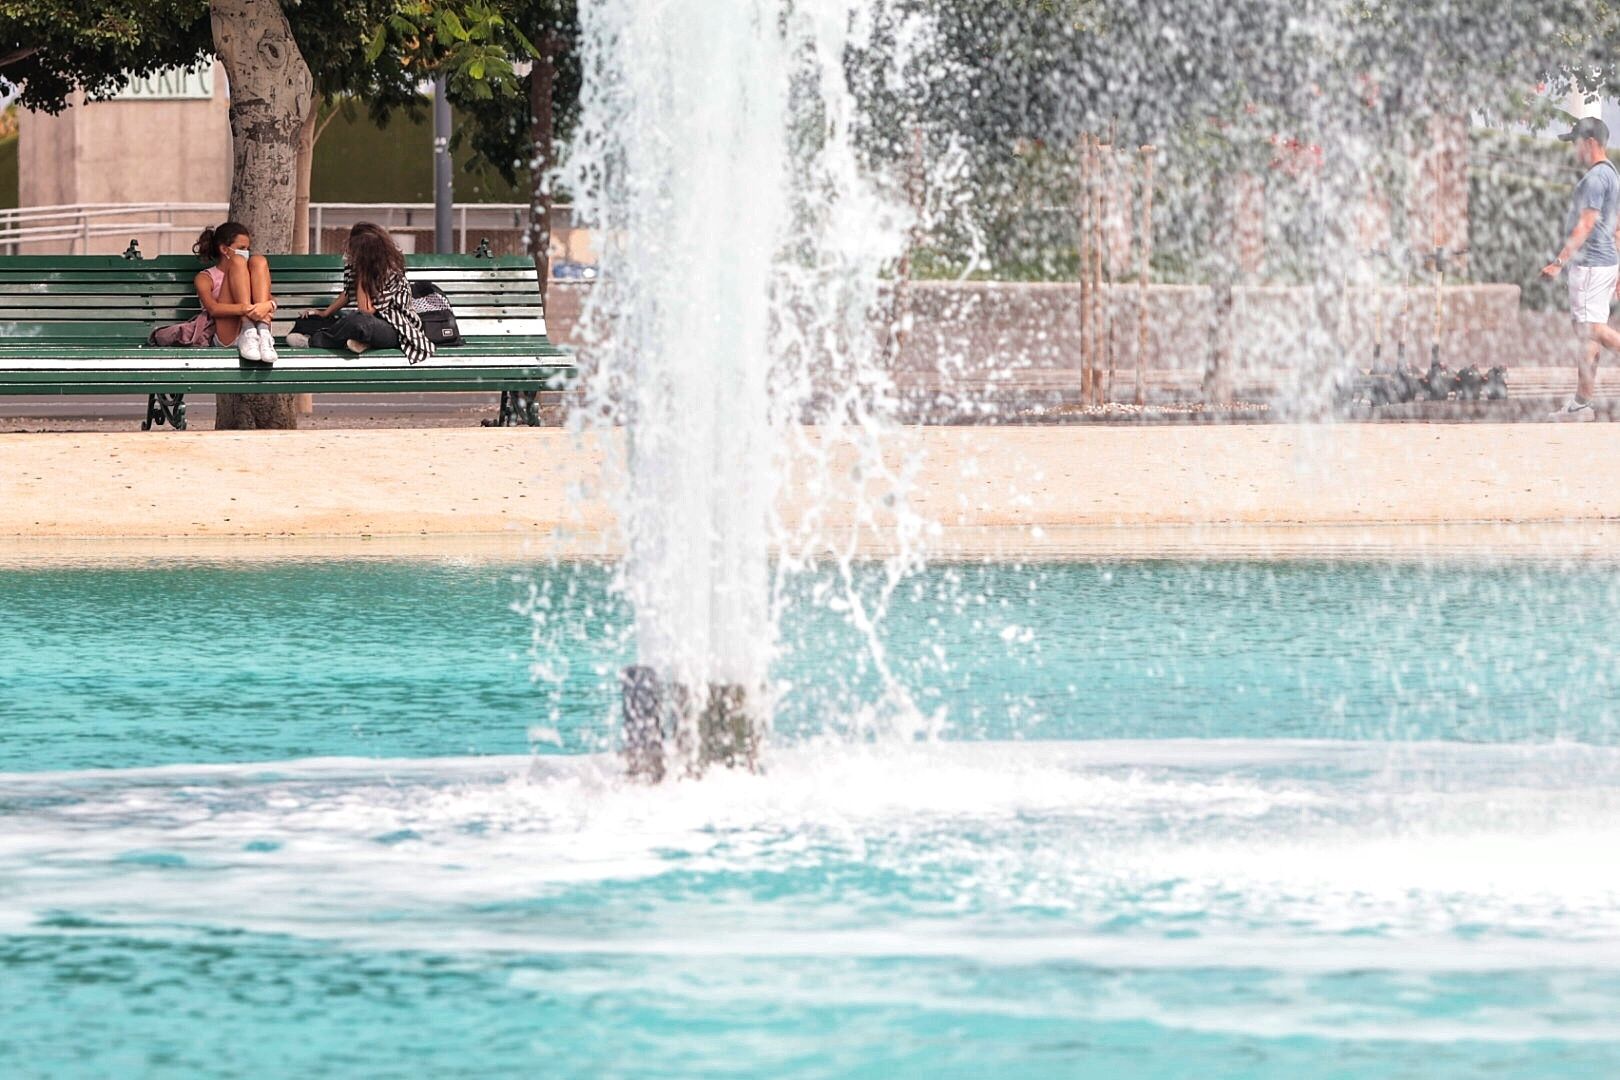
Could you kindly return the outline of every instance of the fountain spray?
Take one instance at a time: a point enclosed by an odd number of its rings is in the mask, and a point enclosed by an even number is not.
[[[858,429],[871,399],[871,322],[881,270],[901,250],[908,223],[866,179],[853,141],[857,112],[844,68],[848,48],[867,30],[860,0],[759,0],[719,5],[698,0],[606,0],[581,8],[586,74],[581,125],[568,168],[578,211],[600,238],[603,274],[584,316],[594,364],[585,416],[624,435],[625,456],[615,487],[625,552],[618,585],[633,607],[635,662],[621,676],[627,754],[631,772],[656,780],[675,770],[698,774],[711,764],[755,768],[770,712],[768,670],[775,643],[771,557],[776,500],[812,398],[835,386],[832,426]]]

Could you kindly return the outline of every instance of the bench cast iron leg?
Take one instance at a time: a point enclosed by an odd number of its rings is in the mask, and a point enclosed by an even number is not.
[[[147,414],[141,425],[142,430],[149,430],[155,425],[160,427],[166,424],[177,430],[187,430],[186,411],[183,394],[149,394]]]
[[[537,391],[502,391],[500,398],[500,412],[492,426],[540,426]]]

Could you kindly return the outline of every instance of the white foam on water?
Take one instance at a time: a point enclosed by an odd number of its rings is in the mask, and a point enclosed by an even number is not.
[[[15,933],[58,911],[128,928],[233,928],[406,948],[671,955],[959,957],[989,964],[1065,961],[1102,967],[1254,966],[1288,971],[1620,968],[1620,871],[1602,855],[1620,843],[1620,772],[1613,753],[1572,747],[1431,747],[1293,743],[1217,744],[1203,768],[1195,745],[1113,743],[870,746],[774,754],[768,776],[729,773],[652,788],[625,783],[611,757],[399,762],[321,761],[266,765],[0,776],[0,923]],[[781,882],[769,897],[752,889],[760,878]]]
[[[509,978],[512,986],[550,995],[563,993],[583,998],[621,996],[703,1015],[725,1015],[756,1005],[765,996],[778,1008],[873,1010],[1073,1023],[1146,1023],[1165,1029],[1269,1039],[1308,1037],[1350,1042],[1393,1041],[1439,1044],[1460,1041],[1507,1044],[1537,1041],[1600,1043],[1620,1041],[1620,1024],[1613,1019],[1612,1001],[1582,972],[1547,974],[1553,1003],[1511,1007],[1481,1002],[1443,1016],[1426,1016],[1411,1007],[1444,997],[1428,977],[1397,975],[1385,985],[1392,1001],[1338,1000],[1312,992],[1307,975],[1288,973],[1257,980],[1224,977],[1219,971],[1202,970],[1200,1001],[1189,1001],[1184,993],[1129,971],[1094,971],[1082,978],[1039,978],[1020,972],[1018,982],[985,979],[983,970],[941,965],[911,968],[873,964],[847,965],[835,954],[830,961],[802,965],[702,964],[580,966],[561,977],[553,971],[518,970]],[[1263,997],[1265,1008],[1254,1007],[1256,995]],[[1221,1004],[1230,993],[1239,1004]]]

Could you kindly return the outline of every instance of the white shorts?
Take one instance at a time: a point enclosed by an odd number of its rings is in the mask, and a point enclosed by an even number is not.
[[[1608,324],[1611,303],[1615,296],[1617,281],[1620,281],[1620,266],[1569,266],[1568,271],[1568,284],[1572,319],[1577,324]]]

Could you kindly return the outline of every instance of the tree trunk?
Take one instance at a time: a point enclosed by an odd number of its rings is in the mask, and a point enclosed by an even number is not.
[[[542,303],[546,300],[549,281],[552,195],[550,177],[555,165],[553,93],[557,72],[557,59],[562,47],[560,35],[553,29],[546,29],[541,36],[538,58],[530,75],[531,138],[535,156],[530,169],[530,226],[528,232],[529,253],[536,264]]]
[[[1201,389],[1205,404],[1229,403],[1233,396],[1233,368],[1236,340],[1234,288],[1242,274],[1240,257],[1237,252],[1239,202],[1236,190],[1238,185],[1231,176],[1222,176],[1217,189],[1211,239],[1212,302],[1210,316],[1209,348]]]
[[[312,101],[299,136],[292,254],[309,254],[311,249],[310,238],[310,195],[313,156],[317,135],[319,101]],[[297,394],[296,410],[298,415],[312,415],[314,406],[313,394]]]
[[[312,101],[299,132],[295,184],[294,227],[291,250],[293,254],[308,254],[311,250],[309,229],[311,177],[318,116],[318,103]]]
[[[1209,336],[1209,350],[1201,387],[1203,401],[1207,404],[1222,404],[1232,401],[1232,363],[1235,333],[1234,318],[1234,289],[1230,279],[1223,277],[1215,282],[1212,290],[1211,329]]]
[[[246,224],[253,234],[255,248],[269,255],[294,251],[300,141],[312,109],[313,81],[278,0],[210,0],[211,24],[215,50],[225,67],[230,87],[230,116],[234,154],[229,216]],[[297,428],[296,395],[230,395],[217,395],[216,429]]]

